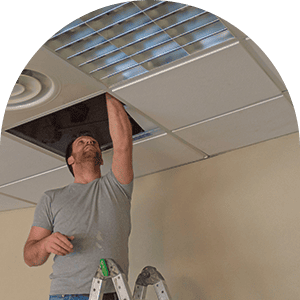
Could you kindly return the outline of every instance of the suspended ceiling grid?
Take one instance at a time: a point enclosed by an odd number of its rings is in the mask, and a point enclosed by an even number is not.
[[[54,100],[47,102],[43,105],[20,111],[7,111],[3,125],[4,130],[72,104],[87,99],[93,95],[109,91],[126,104],[133,111],[149,122],[147,126],[161,128],[160,134],[134,143],[134,171],[136,177],[142,176],[209,157],[295,132],[298,130],[295,114],[285,86],[276,70],[256,45],[247,37],[229,24],[221,20],[229,29],[234,38],[226,42],[190,55],[172,63],[109,87],[104,83],[82,72],[76,67],[59,57],[45,46],[40,49],[26,67],[41,72],[56,80],[59,86]],[[7,170],[0,175],[0,211],[31,207],[35,205],[45,190],[65,185],[72,182],[73,178],[67,169],[62,158],[8,134],[4,133],[1,140],[0,157],[1,170]],[[102,170],[104,175],[111,165],[112,151],[106,151],[104,155],[105,164]]]

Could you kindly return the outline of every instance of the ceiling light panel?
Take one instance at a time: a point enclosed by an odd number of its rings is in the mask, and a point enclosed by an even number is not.
[[[51,49],[58,55],[87,74],[92,76],[109,86],[148,72],[153,69],[187,56],[197,51],[205,49],[221,43],[233,37],[224,25],[220,22],[216,16],[197,8],[178,3],[162,1],[136,1],[117,4],[95,11],[76,20],[61,30],[46,43],[47,47]]]

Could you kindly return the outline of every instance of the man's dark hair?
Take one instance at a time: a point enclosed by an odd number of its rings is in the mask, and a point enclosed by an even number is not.
[[[81,136],[89,136],[93,138],[98,142],[100,148],[100,144],[91,132],[87,131],[82,131],[75,135],[73,135],[68,145],[67,146],[66,150],[65,157],[66,162],[69,169],[69,170],[73,176],[74,177],[75,177],[73,171],[72,166],[68,164],[68,159],[72,154],[72,146],[74,141]]]

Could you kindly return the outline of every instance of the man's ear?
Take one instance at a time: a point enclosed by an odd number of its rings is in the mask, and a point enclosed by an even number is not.
[[[71,156],[67,159],[68,164],[71,165],[74,163],[74,158],[75,157]]]

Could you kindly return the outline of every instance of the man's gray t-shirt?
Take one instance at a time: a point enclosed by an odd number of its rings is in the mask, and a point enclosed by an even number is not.
[[[54,255],[53,272],[50,276],[52,280],[51,284],[50,295],[61,294],[89,294],[93,277],[95,274],[101,258],[112,258],[117,262],[128,277],[128,240],[131,229],[130,211],[133,182],[129,184],[125,185],[120,184],[115,177],[111,170],[106,175],[87,184],[73,183],[65,187],[45,192],[37,206],[35,212],[33,226],[41,227],[51,231],[60,233],[69,236],[74,236],[73,245],[73,252],[64,256]],[[105,293],[115,292],[111,281],[106,286]]]

